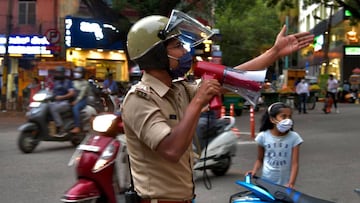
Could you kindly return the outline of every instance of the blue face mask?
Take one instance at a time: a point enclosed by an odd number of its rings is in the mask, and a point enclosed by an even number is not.
[[[188,51],[186,54],[179,58],[178,59],[179,64],[178,67],[172,70],[170,70],[171,77],[175,79],[179,77],[184,77],[185,74],[190,70],[192,63],[192,56]]]

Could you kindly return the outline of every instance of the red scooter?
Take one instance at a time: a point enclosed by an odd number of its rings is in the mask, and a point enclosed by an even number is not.
[[[119,158],[118,154],[123,148],[123,142],[118,137],[118,135],[124,133],[121,117],[113,114],[104,114],[95,117],[92,124],[93,129],[96,133],[87,136],[82,143],[78,146],[69,163],[69,166],[76,164],[76,170],[77,182],[69,189],[65,193],[61,199],[62,202],[93,202],[99,203],[101,202],[114,203],[118,202],[117,198],[120,198],[118,194],[120,191],[119,181],[116,170],[120,170],[116,166],[117,161]]]

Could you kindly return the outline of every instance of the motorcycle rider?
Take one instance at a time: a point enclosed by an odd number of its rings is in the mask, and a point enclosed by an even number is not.
[[[123,119],[135,190],[141,198],[140,203],[160,202],[191,202],[195,196],[192,169],[193,156],[191,143],[194,135],[202,108],[207,105],[213,97],[221,95],[221,87],[218,81],[214,79],[203,80],[198,90],[196,87],[182,81],[173,81],[172,72],[179,68],[179,61],[187,52],[179,38],[181,34],[177,27],[166,26],[170,18],[162,16],[149,16],[141,19],[133,25],[128,34],[127,48],[131,60],[135,61],[144,72],[140,82],[135,85],[129,90],[123,103],[122,114]],[[274,46],[264,54],[248,62],[235,67],[242,70],[260,70],[270,65],[279,58],[306,46],[313,41],[313,36],[308,33],[301,33],[285,36],[285,26],[278,35]]]
[[[82,67],[76,67],[74,70],[73,74],[74,80],[73,82],[74,88],[76,92],[76,97],[74,101],[70,104],[73,106],[72,108],[74,120],[74,126],[75,126],[70,132],[76,134],[74,133],[79,133],[81,130],[80,126],[81,128],[80,112],[87,104],[87,94],[89,90],[90,87],[88,81],[84,79],[85,73],[85,69]]]
[[[105,90],[109,92],[109,94],[113,95],[118,93],[118,87],[116,83],[113,79],[113,73],[108,73],[106,78],[104,82],[103,81],[103,86]]]
[[[76,94],[73,85],[72,81],[67,78],[66,79],[65,71],[66,71],[64,67],[62,66],[58,66],[55,68],[54,77],[54,85],[53,89],[54,101],[50,103],[50,112],[54,120],[56,125],[57,133],[60,137],[64,132],[63,125],[63,121],[60,115],[60,113],[68,111],[72,110],[71,109],[70,101],[71,102],[72,102]]]

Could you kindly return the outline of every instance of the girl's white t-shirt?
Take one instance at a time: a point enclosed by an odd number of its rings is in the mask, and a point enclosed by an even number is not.
[[[293,131],[289,131],[287,135],[283,136],[273,136],[269,129],[265,131],[260,132],[255,139],[255,140],[260,146],[264,147],[264,157],[262,171],[262,178],[266,179],[278,184],[283,185],[287,184],[289,181],[291,169],[292,149],[303,142],[303,140],[298,133]]]

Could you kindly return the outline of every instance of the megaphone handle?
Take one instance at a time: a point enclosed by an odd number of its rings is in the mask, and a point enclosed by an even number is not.
[[[219,96],[215,96],[210,100],[209,104],[209,108],[212,110],[220,109],[222,105],[222,102],[220,97]],[[214,79],[217,78],[213,75],[207,74],[205,73],[202,77],[203,80],[210,79]]]

